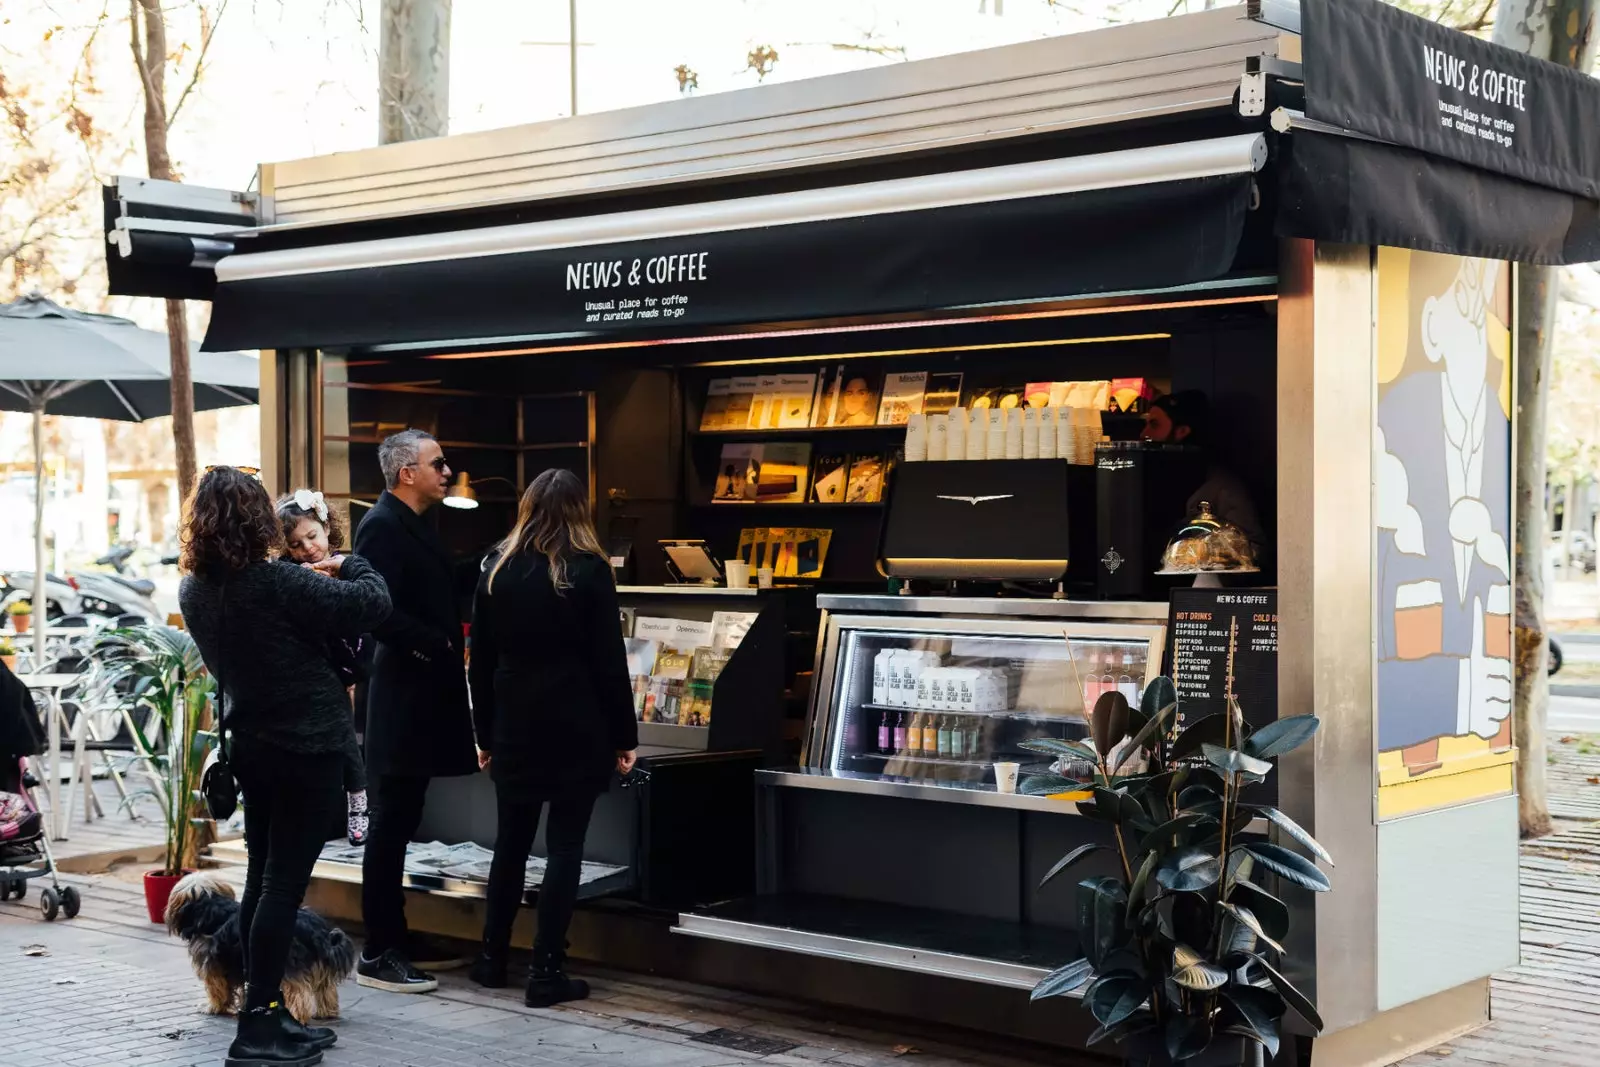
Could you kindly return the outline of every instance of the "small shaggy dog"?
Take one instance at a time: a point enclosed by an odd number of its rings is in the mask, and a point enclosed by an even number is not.
[[[165,914],[167,930],[187,942],[192,963],[207,992],[205,1010],[212,1014],[232,1014],[241,1005],[245,978],[239,919],[240,908],[233,886],[211,871],[198,871],[183,878],[173,889]],[[298,910],[283,986],[285,1008],[303,1024],[314,1018],[336,1018],[339,1014],[338,984],[350,975],[357,961],[357,948],[347,934],[304,906]]]

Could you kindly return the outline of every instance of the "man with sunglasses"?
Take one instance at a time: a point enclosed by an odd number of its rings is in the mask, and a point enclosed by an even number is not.
[[[368,938],[356,974],[360,985],[401,993],[427,993],[437,988],[437,981],[415,965],[442,966],[448,958],[410,938],[404,914],[403,872],[406,846],[419,827],[430,779],[473,774],[478,770],[465,681],[462,622],[450,558],[425,512],[445,499],[451,472],[438,441],[423,431],[408,429],[384,439],[377,452],[387,488],[358,527],[353,551],[370,562],[388,583],[394,611],[375,633],[376,649],[367,689],[366,751],[372,818],[363,864],[363,916]]]

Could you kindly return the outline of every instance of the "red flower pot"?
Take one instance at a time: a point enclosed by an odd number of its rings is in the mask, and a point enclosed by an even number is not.
[[[165,924],[165,913],[172,891],[178,882],[191,871],[185,870],[176,873],[161,871],[149,871],[144,874],[143,883],[148,915],[152,923]]]

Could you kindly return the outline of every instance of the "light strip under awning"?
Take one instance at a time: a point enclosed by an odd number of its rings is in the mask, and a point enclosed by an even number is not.
[[[1260,171],[1268,156],[1262,134],[1245,134],[1207,140],[825,188],[531,223],[228,256],[216,268],[219,283],[444,261],[685,236],[932,209]]]

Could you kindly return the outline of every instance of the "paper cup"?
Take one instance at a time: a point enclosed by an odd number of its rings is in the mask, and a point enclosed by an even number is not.
[[[748,588],[750,579],[750,564],[742,560],[729,560],[724,562],[725,575],[727,587],[731,589],[741,589]]]
[[[994,767],[997,791],[1001,793],[1015,793],[1017,788],[1020,764],[1016,762],[995,762]]]
[[[761,589],[769,589],[773,588],[773,581],[774,575],[773,568],[769,566],[763,566],[757,570],[758,580],[758,587]]]

